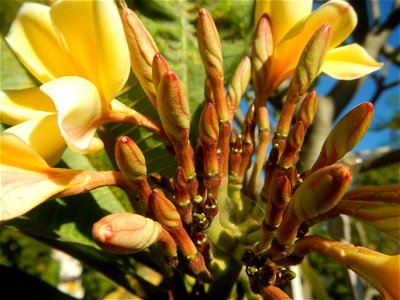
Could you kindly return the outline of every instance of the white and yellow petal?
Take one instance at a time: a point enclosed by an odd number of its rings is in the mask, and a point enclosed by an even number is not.
[[[322,66],[321,71],[334,78],[340,80],[348,80],[360,78],[373,72],[381,68],[383,64],[376,61],[370,56],[364,48],[357,44],[352,44],[336,48],[329,51]]]
[[[277,45],[282,39],[287,32],[299,21],[306,16],[311,13],[312,7],[312,0],[283,0],[279,1],[275,0],[257,0],[256,4],[255,15],[255,25],[261,16],[266,12],[270,18],[272,25],[272,31],[274,44]]]
[[[1,168],[2,172],[1,177],[0,204],[0,221],[5,221],[21,215],[44,202],[59,192],[75,184],[79,181],[86,180],[85,177],[77,177],[82,172],[62,169],[56,169],[49,167],[43,158],[32,148],[16,135],[9,133],[3,133],[0,138],[1,148]]]
[[[86,153],[97,150],[103,146],[98,139],[94,139],[94,135],[98,126],[102,123],[103,113],[105,114],[109,111],[109,107],[102,107],[102,103],[100,95],[95,85],[83,78],[70,76],[72,77],[62,77],[42,85],[40,89],[52,99],[58,111],[58,123],[61,133],[69,147],[77,152]]]
[[[270,72],[270,81],[269,85],[276,88],[282,81],[288,77],[296,66],[303,50],[311,37],[323,24],[331,24],[331,40],[329,48],[334,48],[346,39],[354,29],[357,23],[357,16],[353,8],[347,2],[339,0],[333,0],[323,5],[313,12],[307,17],[298,22],[283,38],[281,42],[276,47],[271,61]]]
[[[14,125],[31,119],[40,118],[44,116],[56,113],[56,110],[52,100],[37,87],[20,90],[0,91],[0,114],[1,122],[10,125]]]
[[[46,161],[48,165],[53,166],[59,161],[66,147],[66,144],[62,136],[58,127],[56,114],[53,114],[26,121],[5,130],[4,133],[12,134],[17,136],[34,150],[37,154],[40,157]],[[25,166],[26,162],[21,162],[21,156],[14,154],[4,158],[8,161],[15,160],[14,164],[20,162]]]
[[[61,76],[74,75],[75,72],[67,57],[61,48],[53,26],[51,21],[49,12],[50,8],[47,6],[35,3],[24,3],[19,11],[15,20],[12,25],[8,34],[6,40],[19,59],[30,72],[40,81],[44,83]]]
[[[121,19],[117,8],[114,2],[110,0],[102,1],[66,1],[60,0],[52,5],[50,13],[53,23],[59,35],[63,45],[74,66],[77,71],[77,75],[87,79],[93,83],[98,89],[105,104],[109,104],[112,99],[116,97],[128,78],[130,67],[129,53]]]

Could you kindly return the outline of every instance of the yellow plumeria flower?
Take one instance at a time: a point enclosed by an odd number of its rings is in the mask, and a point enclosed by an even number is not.
[[[23,127],[18,125],[7,130],[2,133],[0,139],[1,182],[0,199],[0,221],[5,221],[23,214],[60,192],[76,185],[86,185],[90,179],[84,172],[67,169],[51,168],[41,156],[42,155],[46,156],[46,150],[43,145],[49,144],[49,138],[57,138],[57,132],[49,131],[49,136],[42,135],[42,140],[36,139],[36,142],[41,142],[42,146],[38,143],[39,151],[37,151],[17,135],[21,133],[26,136],[27,129],[35,127],[30,124],[26,127],[24,123]],[[40,124],[51,124],[54,120],[55,116],[53,115]]]
[[[377,62],[358,44],[352,44],[338,47],[353,31],[357,23],[357,16],[354,10],[347,2],[339,0],[332,0],[321,6],[316,10],[312,12],[312,0],[256,0],[255,23],[265,12],[269,16],[272,28],[273,44],[273,52],[269,62],[269,73],[267,83],[270,94],[286,79],[290,76],[295,68],[305,46],[316,30],[326,23],[331,24],[331,40],[328,53],[320,70],[335,79],[348,80],[359,78],[379,69],[383,65]]]
[[[124,31],[118,9],[113,0],[96,1],[92,0],[81,1],[58,0],[51,7],[35,3],[25,3],[21,8],[7,35],[6,40],[19,59],[30,72],[43,84],[39,87],[16,91],[4,91],[0,93],[2,121],[11,125],[37,118],[41,120],[47,116],[56,115],[56,123],[64,140],[73,150],[83,153],[93,152],[102,147],[102,142],[94,137],[97,127],[116,118],[115,114],[126,108],[122,103],[114,99],[119,94],[129,75],[130,69],[130,58]],[[57,148],[59,151],[60,145],[47,146]],[[42,122],[34,122],[29,125],[40,124]],[[28,142],[34,139],[33,134]]]
[[[364,247],[347,244],[337,241],[327,239],[323,237],[310,235],[297,240],[293,254],[303,258],[308,252],[313,251],[320,253],[335,260],[347,268],[352,270],[369,282],[378,290],[385,300],[391,300],[400,299],[400,255],[394,255],[392,256],[383,254]]]

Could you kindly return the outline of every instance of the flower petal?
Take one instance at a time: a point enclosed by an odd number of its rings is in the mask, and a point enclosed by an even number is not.
[[[0,110],[1,122],[9,125],[13,125],[32,119],[55,113],[57,112],[51,99],[41,91],[38,87],[31,88],[20,90],[0,91]]]
[[[345,46],[336,48],[329,51],[322,66],[321,70],[328,75],[339,80],[347,80],[356,79],[371,73],[381,68],[383,64],[376,61],[368,54],[364,48],[357,44],[352,44]]]
[[[275,48],[273,56],[271,60],[270,73],[270,80],[272,81],[269,85],[276,88],[281,82],[289,76],[291,72],[296,66],[303,50],[305,46],[313,34],[323,25],[327,23],[331,25],[331,38],[330,49],[334,48],[347,38],[356,26],[357,22],[357,16],[353,8],[347,2],[339,0],[332,0],[320,7],[307,17],[298,22],[284,37],[280,44]]]
[[[57,169],[49,167],[39,154],[32,148],[16,135],[9,133],[3,133],[0,140],[1,146],[1,168],[2,172],[1,176],[0,205],[0,221],[5,221],[21,215],[49,199],[50,197],[67,188],[80,182],[87,180],[87,177],[77,177],[82,172],[63,169]]]
[[[77,71],[78,75],[90,81],[96,85],[100,93],[105,98],[101,100],[108,102],[115,98],[122,87],[125,83],[129,74],[130,66],[129,54],[121,20],[115,2],[110,0],[104,1],[65,1],[61,0],[56,2],[51,8],[50,14],[53,22],[62,40],[64,47]]]
[[[58,123],[61,133],[69,147],[78,152],[85,153],[89,150],[97,127],[101,121],[102,113],[102,109],[107,110],[107,108],[102,108],[102,105],[99,93],[95,86],[89,81],[82,77],[62,77],[47,83],[41,86],[41,90],[53,100],[58,112]]]
[[[311,13],[312,7],[312,0],[283,0],[279,1],[273,0],[257,0],[256,4],[255,17],[255,24],[257,24],[258,20],[264,13],[268,14],[271,20],[272,26],[273,39],[275,46],[279,43],[287,32],[300,20],[304,17]]]
[[[51,166],[56,164],[59,160],[64,151],[66,146],[65,142],[60,133],[57,123],[57,114],[50,115],[26,121],[15,126],[11,127],[4,131],[5,133],[12,134],[19,137],[23,141],[33,149],[37,155],[46,161]],[[15,160],[12,164],[18,166],[21,162],[24,166],[27,163],[20,161],[23,156],[25,161],[27,154],[18,154],[15,149],[10,155],[3,158],[6,161]],[[4,154],[4,149],[2,149],[2,157]],[[11,165],[11,162],[6,163]]]
[[[19,11],[15,20],[12,25],[8,34],[6,40],[21,61],[25,66],[37,79],[43,83],[55,78],[68,75],[74,75],[75,71],[60,46],[52,24],[50,18],[49,12],[50,8],[47,6],[35,3],[24,3]]]

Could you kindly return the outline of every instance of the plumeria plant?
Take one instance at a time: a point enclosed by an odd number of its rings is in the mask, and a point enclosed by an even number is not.
[[[276,299],[289,299],[288,285],[297,275],[291,270],[311,252],[318,252],[338,262],[372,284],[385,299],[400,299],[400,255],[391,256],[312,233],[313,226],[342,214],[347,215],[373,226],[397,240],[400,236],[399,219],[400,185],[352,187],[352,168],[341,161],[366,134],[373,116],[373,104],[365,102],[349,110],[331,130],[312,166],[305,170],[298,169],[299,155],[318,106],[315,82],[322,72],[338,80],[353,80],[382,68],[358,43],[342,45],[355,28],[358,19],[354,10],[346,1],[331,0],[312,12],[312,1],[255,1],[254,33],[249,46],[250,52],[239,63],[228,83],[225,78],[221,41],[212,16],[205,8],[199,8],[196,24],[198,49],[204,69],[205,81],[193,83],[204,87],[201,103],[194,108],[175,69],[169,63],[138,15],[124,1],[102,0],[73,1],[59,0],[46,5],[26,2],[22,5],[5,39],[19,60],[40,83],[28,89],[0,91],[1,121],[9,126],[1,134],[1,220],[4,226],[15,228],[76,257],[100,271],[132,293],[144,298],[203,299],[225,299],[238,297]],[[271,126],[267,103],[284,83],[288,83],[282,108],[276,126]],[[74,201],[76,223],[87,224],[77,236],[63,237],[63,210],[67,211]],[[144,278],[136,271],[140,264],[156,270],[163,278],[158,282]],[[100,154],[110,162],[97,168],[85,168],[85,157]],[[251,90],[255,96],[247,107],[241,99]],[[132,99],[132,89],[142,90],[141,98]],[[47,222],[57,222],[59,230],[46,228]],[[244,110],[246,114],[241,121],[234,116]],[[42,220],[46,214],[51,221]]]

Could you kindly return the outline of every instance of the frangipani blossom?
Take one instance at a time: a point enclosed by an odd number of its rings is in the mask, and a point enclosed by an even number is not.
[[[35,3],[27,3],[23,4],[6,38],[7,42],[23,64],[43,85],[37,88],[32,88],[19,91],[5,91],[0,94],[2,121],[12,125],[31,119],[56,114],[58,126],[65,141],[73,150],[84,153],[96,151],[102,146],[101,141],[93,138],[97,127],[103,123],[123,118],[121,114],[129,115],[130,111],[114,98],[119,94],[127,79],[130,71],[130,62],[129,53],[118,9],[113,0],[97,1],[75,1],[61,0],[54,3],[51,7]]]
[[[21,215],[62,191],[75,185],[86,185],[90,178],[84,172],[67,169],[54,168],[50,167],[37,151],[21,139],[16,133],[25,128],[12,128],[7,130],[1,134],[0,143],[1,149],[0,156],[1,166],[0,221],[5,221]],[[35,142],[45,142],[43,138]],[[48,141],[44,145],[49,145]]]
[[[400,255],[389,256],[360,246],[355,246],[317,236],[308,236],[301,239],[299,239],[294,252],[295,255],[302,256],[310,251],[316,251],[335,260],[347,268],[352,270],[369,282],[375,287],[386,300],[390,300],[399,299],[400,295]]]
[[[84,193],[103,186],[113,186],[126,187],[126,182],[121,173],[114,171],[90,171],[55,168],[48,164],[56,164],[64,149],[62,139],[56,121],[57,115],[53,114],[46,117],[29,120],[9,128],[2,132],[0,139],[0,159],[1,175],[0,204],[0,222],[14,218],[26,213],[33,208],[50,199],[57,197],[62,197]],[[35,131],[44,132],[47,134],[35,134]]]
[[[291,75],[307,42],[317,29],[328,23],[331,27],[331,40],[328,53],[320,70],[335,79],[348,80],[359,78],[379,69],[382,65],[369,56],[363,47],[357,44],[338,47],[353,31],[357,23],[357,16],[354,10],[347,2],[339,0],[331,0],[312,12],[312,0],[256,0],[255,23],[265,12],[270,17],[273,39],[273,53],[269,60],[269,69],[267,83],[270,94],[287,78]]]

